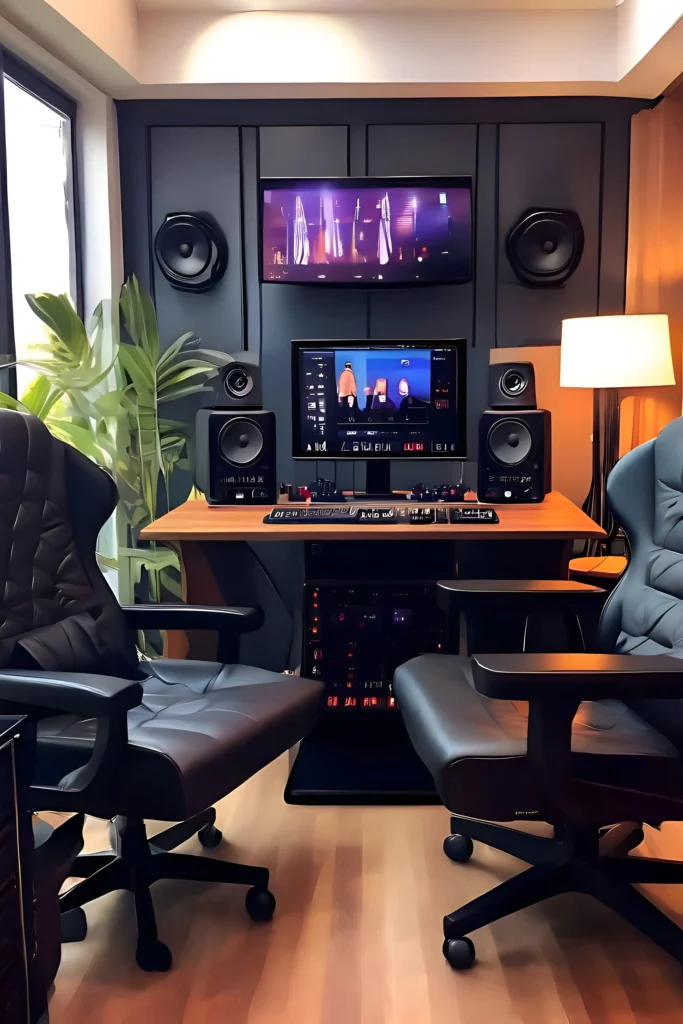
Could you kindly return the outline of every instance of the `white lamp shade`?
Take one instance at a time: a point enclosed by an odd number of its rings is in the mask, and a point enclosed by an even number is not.
[[[564,387],[603,388],[624,388],[674,385],[675,381],[671,351],[668,318],[666,314],[603,316],[567,319],[562,322],[560,383]]]

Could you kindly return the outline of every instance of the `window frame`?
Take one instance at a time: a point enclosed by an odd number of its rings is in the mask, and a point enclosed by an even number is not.
[[[4,86],[5,76],[70,121],[71,189],[73,200],[74,259],[76,308],[79,316],[84,317],[80,197],[77,147],[78,131],[78,103],[35,69],[6,49],[0,47],[0,365],[16,357],[12,292],[11,253],[8,208],[6,134],[5,125]],[[16,372],[12,370],[0,371],[0,388],[16,397]],[[8,378],[5,383],[1,378],[5,374]]]

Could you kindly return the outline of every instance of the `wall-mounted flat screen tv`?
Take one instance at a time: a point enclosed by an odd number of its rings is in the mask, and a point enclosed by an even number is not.
[[[266,282],[373,287],[465,282],[472,278],[472,200],[471,179],[466,177],[412,178],[262,179],[262,234],[261,241],[262,281]]]

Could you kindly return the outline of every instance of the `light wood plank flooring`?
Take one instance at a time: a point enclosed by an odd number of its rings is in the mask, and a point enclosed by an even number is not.
[[[89,934],[84,943],[66,946],[49,1012],[51,1024],[386,1024],[682,1024],[683,1018],[683,975],[676,964],[620,920],[586,897],[562,896],[474,934],[479,961],[471,972],[454,974],[441,957],[441,916],[521,869],[519,861],[478,845],[469,865],[454,865],[443,856],[441,842],[448,829],[448,814],[440,807],[322,808],[286,806],[282,797],[288,762],[281,758],[220,804],[218,822],[227,840],[211,855],[268,866],[279,909],[271,925],[255,925],[245,916],[242,888],[176,882],[158,883],[153,890],[161,938],[173,948],[174,966],[168,975],[146,975],[135,966],[132,897],[115,893],[88,906]],[[661,856],[683,856],[683,824],[648,833],[647,852]],[[683,891],[660,888],[652,895],[683,923]],[[89,821],[87,849],[107,846],[103,823]],[[201,854],[195,839],[183,849]]]

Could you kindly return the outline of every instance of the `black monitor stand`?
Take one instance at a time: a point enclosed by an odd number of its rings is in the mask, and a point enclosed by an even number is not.
[[[381,501],[396,501],[398,496],[393,494],[391,488],[391,463],[389,459],[366,460],[366,483],[364,499],[371,499]]]

